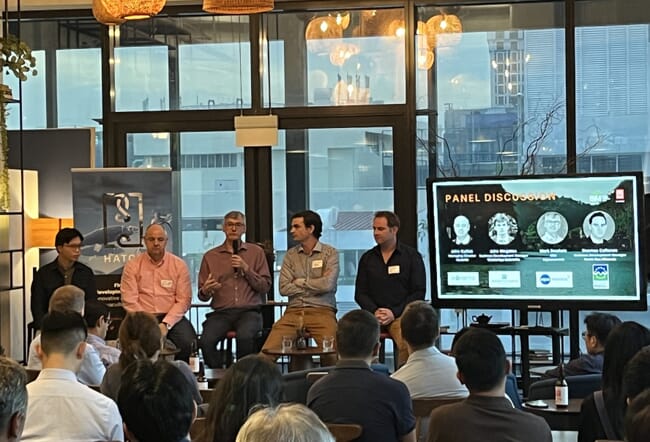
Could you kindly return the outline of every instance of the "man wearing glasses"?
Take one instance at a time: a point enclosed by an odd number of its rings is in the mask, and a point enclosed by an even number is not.
[[[582,354],[576,359],[570,360],[564,367],[564,376],[570,376],[589,374],[602,373],[604,358],[604,349],[605,343],[609,334],[615,327],[621,323],[620,319],[612,314],[595,312],[587,316],[584,321],[586,329],[582,334],[587,352]],[[544,372],[545,377],[559,377],[559,367]]]
[[[206,252],[201,263],[198,284],[199,289],[198,296],[201,301],[211,301],[211,307],[215,310],[206,316],[201,337],[200,345],[206,364],[214,368],[222,366],[220,355],[215,346],[224,339],[228,331],[232,330],[236,332],[237,359],[258,351],[255,347],[255,340],[262,327],[261,305],[271,285],[271,276],[264,250],[255,244],[243,242],[241,238],[246,231],[245,215],[238,211],[231,211],[225,215],[223,225],[225,239],[222,244]]]
[[[84,319],[88,327],[88,335],[86,341],[89,345],[90,343],[98,353],[101,360],[105,367],[118,362],[121,351],[119,349],[107,344],[105,340],[106,336],[111,320],[109,307],[104,303],[97,301],[90,301],[85,303],[84,314]]]
[[[62,228],[55,237],[55,245],[58,255],[56,259],[50,263],[41,267],[34,277],[31,287],[31,310],[34,322],[34,328],[40,331],[40,324],[43,317],[48,311],[49,301],[54,291],[64,285],[75,285],[84,291],[86,301],[97,299],[97,290],[93,271],[87,266],[78,261],[81,251],[83,236],[76,228]]]
[[[174,343],[181,350],[176,355],[177,360],[189,361],[192,346],[196,339],[196,334],[189,320],[184,316],[190,307],[192,295],[190,279],[188,267],[183,260],[165,249],[168,239],[165,229],[160,224],[153,224],[146,228],[144,236],[146,251],[128,262],[124,267],[121,280],[121,292],[123,307],[128,312],[142,311],[154,314],[159,319],[162,335]]]

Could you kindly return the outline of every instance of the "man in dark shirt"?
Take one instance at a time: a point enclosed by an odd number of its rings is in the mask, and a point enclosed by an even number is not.
[[[363,309],[373,313],[384,330],[387,330],[397,347],[399,356],[399,366],[403,365],[409,357],[408,348],[401,335],[400,317],[406,305],[413,301],[424,299],[426,290],[426,276],[424,264],[421,255],[413,248],[397,241],[397,235],[400,225],[398,215],[388,211],[379,211],[374,214],[373,225],[373,233],[377,245],[363,254],[359,262],[355,287],[355,300]]]
[[[440,407],[433,411],[430,418],[428,442],[480,442],[488,441],[511,442],[552,442],[551,430],[543,418],[515,408],[505,394],[506,376],[510,369],[510,364],[506,357],[504,348],[498,337],[490,329],[472,328],[461,336],[454,349],[459,381],[466,385],[470,393],[469,397],[461,402]]]
[[[58,255],[55,260],[39,269],[34,278],[31,287],[31,309],[35,329],[40,329],[40,323],[44,315],[48,312],[49,300],[56,289],[64,285],[75,285],[84,291],[86,301],[97,299],[96,284],[92,270],[87,266],[78,262],[81,251],[83,236],[76,228],[62,228],[55,237],[55,245]]]
[[[370,365],[379,350],[379,326],[375,317],[369,312],[362,310],[354,310],[349,312],[339,320],[336,335],[336,343],[339,360],[335,368],[311,387],[308,393],[307,404],[325,423],[350,423],[362,425],[363,429],[361,437],[355,440],[362,442],[415,442],[415,420],[412,410],[412,404],[407,387],[403,383],[371,370]]]
[[[571,376],[587,374],[595,374],[602,373],[604,357],[604,349],[605,343],[609,334],[612,329],[621,323],[620,319],[612,314],[604,313],[592,313],[585,318],[586,331],[582,332],[587,352],[574,359],[570,360],[564,367],[564,376]],[[559,376],[559,366],[543,373],[545,377],[555,377]]]

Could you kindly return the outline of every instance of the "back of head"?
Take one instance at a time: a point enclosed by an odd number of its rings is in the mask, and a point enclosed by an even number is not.
[[[488,330],[479,328],[472,328],[463,334],[456,344],[454,351],[455,361],[463,382],[472,393],[479,393],[489,391],[503,383],[506,373],[507,364],[505,351],[503,345],[497,335]]]
[[[622,381],[624,368],[628,361],[642,348],[650,344],[650,332],[647,328],[636,322],[632,321],[626,321],[614,328],[610,333],[605,345],[602,381],[603,389],[609,397],[623,399],[622,394]]]
[[[641,393],[637,395],[635,399],[631,401],[627,409],[625,419],[625,440],[628,442],[647,442],[650,434],[650,389],[646,389]]]
[[[64,228],[59,231],[55,237],[55,247],[62,246],[65,244],[69,243],[74,239],[78,237],[83,242],[83,236],[80,231],[74,228]]]
[[[455,354],[455,348],[457,343],[464,334],[470,330],[470,327],[466,326],[457,331],[454,335],[453,340],[452,338],[451,349],[450,354],[453,355]]]
[[[313,236],[317,239],[321,237],[322,233],[322,221],[319,214],[311,210],[306,210],[297,213],[293,215],[291,219],[299,218],[303,218],[305,227],[314,227]]]
[[[625,366],[623,378],[623,393],[626,398],[631,400],[645,390],[650,388],[650,347],[644,347],[636,353],[636,354]]]
[[[11,359],[0,356],[0,434],[6,434],[12,416],[18,414],[24,416],[26,412],[27,402],[26,379],[26,374],[24,369]]]
[[[334,438],[323,423],[314,412],[302,404],[281,404],[275,407],[262,408],[251,415],[242,427],[237,435],[236,442],[268,442],[272,441],[293,442],[335,442]]]
[[[403,337],[410,346],[416,350],[433,346],[436,338],[439,332],[439,321],[438,316],[432,306],[428,303],[424,301],[414,301],[407,305],[401,317],[400,325]]]
[[[117,401],[120,413],[129,432],[140,442],[178,442],[187,436],[195,414],[195,406],[192,393],[193,387],[177,367],[168,361],[160,360],[154,363],[148,360],[138,360],[127,367],[123,374]]]
[[[157,320],[152,314],[144,312],[132,312],[127,314],[120,326],[118,334],[121,351],[119,359],[120,366],[124,369],[131,363],[138,359],[148,359],[153,357],[162,347],[162,335]]]
[[[49,311],[57,311],[61,312],[66,311],[73,311],[82,314],[84,310],[85,300],[85,292],[80,288],[73,285],[63,285],[55,290],[52,295],[49,302]]]
[[[109,315],[109,309],[107,305],[101,302],[93,300],[89,300],[85,305],[84,312],[84,318],[89,328],[93,328],[97,327],[97,323],[102,316],[107,319]]]
[[[41,349],[46,355],[57,354],[69,355],[75,352],[79,344],[85,341],[87,336],[86,324],[83,318],[79,313],[72,311],[61,312],[59,311],[51,311],[43,317],[41,328]]]
[[[620,319],[614,315],[606,313],[601,313],[593,313],[587,316],[584,321],[588,333],[596,337],[602,346],[604,345],[610,332],[618,325],[621,324]]]
[[[376,318],[368,311],[357,309],[347,313],[339,320],[336,335],[336,339],[337,351],[341,358],[346,359],[352,359],[357,358],[364,359],[370,357],[376,344],[379,342],[379,331],[380,327]]]
[[[206,440],[211,441],[232,441],[247,417],[251,408],[258,404],[274,406],[281,401],[283,384],[282,376],[276,364],[258,355],[249,355],[239,360],[227,370],[224,376],[219,382],[212,397],[207,417]]]

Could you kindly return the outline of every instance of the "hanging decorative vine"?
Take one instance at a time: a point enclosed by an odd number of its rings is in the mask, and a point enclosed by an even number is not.
[[[5,211],[9,210],[10,197],[9,196],[9,170],[8,163],[9,149],[6,123],[7,111],[7,104],[4,95],[0,95],[0,153],[1,157],[0,160],[1,164],[0,173],[0,210]]]

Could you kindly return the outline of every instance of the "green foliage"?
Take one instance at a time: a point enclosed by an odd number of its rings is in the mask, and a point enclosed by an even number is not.
[[[32,53],[31,48],[23,41],[13,35],[9,34],[0,39],[0,66],[6,74],[13,73],[16,77],[22,81],[26,81],[28,72],[33,76],[37,75],[36,64],[36,60]]]

